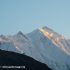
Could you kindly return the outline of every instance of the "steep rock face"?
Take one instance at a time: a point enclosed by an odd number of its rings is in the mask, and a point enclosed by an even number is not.
[[[48,66],[35,60],[32,58],[25,55],[20,54],[12,52],[8,52],[3,50],[0,50],[0,66],[25,66],[20,69],[21,70],[21,69],[26,70],[51,70]],[[17,69],[18,69],[18,68],[17,67]]]

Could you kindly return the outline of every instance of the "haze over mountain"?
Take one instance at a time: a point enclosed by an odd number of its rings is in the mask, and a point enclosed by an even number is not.
[[[54,70],[69,70],[70,68],[70,40],[65,39],[65,37],[59,34],[51,29],[47,27],[42,27],[44,28],[37,29],[32,32],[27,34],[23,34],[21,31],[16,34],[12,36],[5,36],[1,35],[0,38],[0,49],[3,50],[16,52],[22,54],[24,54],[33,58],[36,60],[46,64],[47,65]]]

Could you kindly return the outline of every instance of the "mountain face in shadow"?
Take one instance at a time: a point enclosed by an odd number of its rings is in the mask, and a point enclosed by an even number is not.
[[[39,62],[28,56],[16,53],[12,52],[4,51],[5,50],[0,50],[0,66],[24,66],[26,67],[22,69],[25,70],[52,70],[44,64]]]

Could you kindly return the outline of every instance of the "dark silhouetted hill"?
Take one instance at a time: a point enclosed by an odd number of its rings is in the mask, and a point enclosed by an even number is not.
[[[39,62],[28,56],[16,53],[12,52],[11,52],[0,50],[0,66],[25,66],[25,68],[21,68],[21,69],[26,70],[52,70],[44,64]],[[13,70],[13,69],[14,68],[10,69]],[[0,70],[2,70],[1,68]],[[17,67],[17,69],[18,69],[18,68]]]

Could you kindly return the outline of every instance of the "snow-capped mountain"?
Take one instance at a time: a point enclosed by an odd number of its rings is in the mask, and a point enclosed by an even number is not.
[[[46,64],[51,68],[54,70],[69,70],[70,68],[70,48],[69,48],[70,46],[69,41],[68,41],[61,35],[57,33],[51,29],[47,27],[42,27],[44,28],[37,29],[32,32],[27,34],[23,34],[22,32],[18,32],[16,35],[10,36],[2,36],[1,34],[0,39],[0,49],[10,51],[16,52],[27,55],[41,62]],[[12,47],[12,51],[11,49]]]
[[[48,27],[44,27],[39,30],[42,32],[43,32],[43,34],[47,37],[57,46],[69,55],[70,55],[70,49],[66,46],[69,46],[67,40],[64,38],[65,37],[55,32],[49,28]]]
[[[37,49],[41,55],[43,57],[41,58],[45,60],[42,61],[41,59],[41,61],[47,64],[49,65],[47,66],[49,66],[55,70],[67,70],[68,69],[66,65],[66,64],[70,66],[69,61],[70,63],[70,52],[69,54],[68,49],[65,48],[67,47],[63,45],[67,43],[63,41],[63,43],[62,44],[60,38],[62,38],[62,41],[64,38],[63,37],[52,30],[46,27],[42,27],[44,28],[38,29],[36,30],[31,33],[28,34],[28,35],[31,39],[33,44],[37,47]],[[60,40],[59,42],[55,41],[57,38]]]

